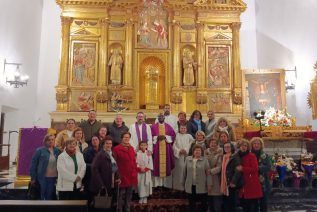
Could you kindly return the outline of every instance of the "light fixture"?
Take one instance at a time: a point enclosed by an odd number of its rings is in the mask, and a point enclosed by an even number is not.
[[[9,63],[4,60],[4,73],[6,77],[6,83],[7,83],[14,86],[14,88],[17,88],[21,86],[27,85],[29,77],[28,75],[21,75],[20,70],[21,69],[19,69],[22,64],[20,63]],[[14,71],[13,69],[6,69],[6,66],[16,66],[16,68]],[[8,73],[9,70],[12,72],[10,73]]]
[[[297,70],[295,65],[295,68],[290,70],[285,70],[285,87],[286,91],[290,90],[294,90],[295,89],[295,85],[297,78]]]

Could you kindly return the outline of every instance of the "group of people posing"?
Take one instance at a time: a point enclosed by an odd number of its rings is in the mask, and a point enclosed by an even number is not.
[[[77,127],[74,119],[68,119],[66,129],[60,132],[57,136],[47,135],[44,139],[44,146],[36,150],[33,156],[30,170],[31,182],[40,184],[41,192],[41,199],[49,200],[56,198],[56,189],[58,193],[58,198],[62,200],[71,200],[83,198],[80,196],[83,192],[88,202],[92,202],[94,196],[103,193],[114,195],[118,187],[118,198],[117,211],[130,211],[130,204],[134,190],[139,193],[139,204],[147,204],[154,187],[162,187],[187,192],[190,211],[225,211],[235,211],[239,203],[245,211],[267,211],[267,202],[270,186],[268,175],[271,165],[268,155],[263,152],[263,142],[261,138],[255,137],[249,141],[244,139],[236,141],[232,127],[226,118],[221,117],[216,121],[213,111],[207,111],[208,120],[204,122],[200,111],[195,110],[188,121],[185,112],[180,112],[177,118],[170,113],[170,106],[165,104],[163,113],[158,114],[156,121],[151,126],[145,123],[145,115],[142,111],[137,113],[136,122],[129,127],[124,124],[122,114],[117,114],[113,123],[106,127],[96,120],[96,111],[89,111],[88,120],[83,122]]]

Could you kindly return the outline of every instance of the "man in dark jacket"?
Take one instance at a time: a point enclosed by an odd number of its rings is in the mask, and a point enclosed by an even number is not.
[[[121,143],[121,135],[124,133],[129,131],[129,129],[125,124],[123,121],[123,118],[121,114],[117,114],[114,121],[110,126],[109,124],[108,131],[110,136],[112,137],[113,141],[113,147]]]
[[[92,110],[90,110],[88,114],[88,120],[82,121],[79,126],[83,130],[85,138],[86,143],[88,143],[90,147],[91,143],[91,139],[94,134],[98,132],[98,129],[102,126],[101,122],[97,121],[96,118],[96,111]]]

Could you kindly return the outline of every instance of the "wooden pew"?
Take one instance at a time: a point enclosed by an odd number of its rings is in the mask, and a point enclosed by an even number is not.
[[[38,200],[0,200],[0,211],[7,212],[74,212],[88,212],[87,200],[54,200],[50,201]]]

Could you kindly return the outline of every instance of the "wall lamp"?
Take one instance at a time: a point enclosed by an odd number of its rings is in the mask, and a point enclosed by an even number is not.
[[[6,61],[6,58],[4,61],[4,73],[6,77],[6,83],[7,83],[14,86],[14,88],[18,88],[21,86],[27,85],[29,77],[28,75],[21,75],[20,69],[19,69],[22,64],[23,63],[10,63]],[[16,67],[14,71],[14,69],[7,69],[7,66],[14,66]],[[7,73],[10,71],[11,71],[11,73]]]

